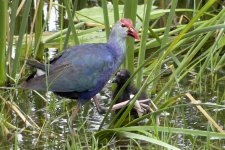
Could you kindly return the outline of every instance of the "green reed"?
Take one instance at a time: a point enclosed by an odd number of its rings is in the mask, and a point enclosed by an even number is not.
[[[114,15],[114,22],[118,21],[120,19],[119,16],[120,18],[119,14],[118,1],[120,0],[114,0],[112,1],[113,5],[113,7],[114,11],[113,9]]]
[[[26,32],[29,13],[31,8],[32,1],[30,0],[26,1],[25,4],[24,9],[22,15],[22,20],[19,32],[19,36],[16,46],[15,58],[13,62],[12,74],[12,78],[15,78],[19,67],[20,66],[19,63],[20,63],[19,61],[22,54],[23,53],[22,44],[25,32]]]
[[[7,12],[8,2],[4,0],[1,0],[0,3],[1,3],[0,8],[0,19],[1,17],[0,26],[0,85],[3,85],[6,81],[6,30],[7,16]]]
[[[68,15],[69,23],[69,25],[73,34],[73,35],[74,42],[76,45],[80,43],[78,38],[76,30],[74,26],[73,20],[73,16],[70,10],[71,6],[70,5],[69,0],[64,0],[65,8],[66,6],[66,11]]]
[[[10,31],[9,37],[8,48],[7,58],[8,64],[8,74],[10,74],[12,70],[11,65],[12,67],[12,61],[11,56],[12,58],[12,53],[13,43],[14,35],[16,20],[16,12],[18,7],[19,1],[20,0],[15,0],[14,3],[13,2],[11,8],[12,11],[10,15],[10,19],[11,21],[9,25]]]
[[[135,44],[134,43],[134,39],[132,37],[128,37],[126,43],[126,54],[125,67],[128,68],[131,73],[135,72],[134,71],[134,48]],[[136,16],[138,0],[133,0],[132,3],[128,0],[126,0],[124,6],[124,17],[126,18],[130,18],[132,21],[135,27],[136,21]]]
[[[150,14],[152,6],[152,0],[147,0],[146,3],[146,7],[145,16],[143,22],[143,27],[141,37],[139,52],[138,57],[138,67],[140,67],[143,63],[145,59],[146,45],[147,38],[149,26],[150,16]],[[143,76],[143,70],[141,69],[138,74],[137,77],[137,87],[141,87]]]
[[[43,8],[44,2],[43,0],[39,0],[37,4],[38,4],[36,21],[35,22],[35,48],[36,46],[38,50],[37,52],[36,59],[41,60],[43,59],[43,55],[44,51],[43,48],[38,42],[41,37],[42,33],[43,19]]]
[[[105,28],[106,34],[106,39],[108,40],[110,34],[110,30],[109,19],[108,14],[107,1],[105,0],[101,0],[102,4],[101,2],[102,6],[104,19]]]

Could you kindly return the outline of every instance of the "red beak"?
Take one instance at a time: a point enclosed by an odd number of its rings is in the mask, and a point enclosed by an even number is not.
[[[133,37],[134,39],[139,40],[139,36],[137,30],[133,27],[129,27],[128,30],[128,35]]]
[[[130,19],[122,18],[119,20],[128,28],[128,32],[127,30],[129,36],[131,36],[135,39],[139,40],[139,36],[137,31],[133,26],[133,24],[131,20]]]

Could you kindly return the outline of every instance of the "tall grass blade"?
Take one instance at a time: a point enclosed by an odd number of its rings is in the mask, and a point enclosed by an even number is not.
[[[47,27],[48,21],[50,17],[53,4],[53,0],[50,0],[49,3],[48,11],[45,20],[44,18],[45,21],[42,27],[42,32],[40,32],[41,36],[40,34],[40,38],[38,38],[36,42],[36,46],[34,52],[34,58],[36,58],[38,52],[39,46],[44,48],[44,43],[41,43],[43,33],[46,27]]]
[[[118,0],[112,0],[113,4],[113,6],[114,12],[113,10],[114,14],[114,22],[118,21],[119,19],[119,11],[118,4]]]
[[[43,58],[43,47],[38,44],[39,38],[41,38],[42,32],[42,26],[43,22],[42,24],[43,16],[42,18],[43,14],[43,9],[44,1],[42,0],[40,0],[36,3],[38,4],[37,7],[38,10],[36,19],[35,24],[35,47],[38,49],[36,57],[37,60],[42,60]]]
[[[22,43],[24,35],[26,30],[28,19],[29,13],[31,8],[32,0],[27,0],[25,5],[24,8],[22,16],[23,16],[21,26],[19,32],[19,37],[16,45],[16,49],[15,58],[13,64],[12,77],[15,78],[16,76],[17,71],[19,67],[19,60],[22,53]]]
[[[138,67],[142,65],[145,59],[146,44],[148,32],[150,17],[150,15],[149,15],[151,11],[152,5],[152,0],[147,0],[147,3],[146,1],[147,6],[144,19],[143,26],[142,35],[140,45],[138,59]],[[137,87],[141,87],[141,84],[143,76],[143,69],[141,69],[137,75]]]
[[[12,9],[10,16],[10,25],[9,23],[10,31],[9,39],[8,48],[8,55],[7,53],[8,59],[8,72],[10,75],[12,70],[11,65],[12,67],[11,62],[12,56],[13,40],[15,28],[16,14],[17,7],[18,9],[19,0],[15,0],[12,4],[11,11]]]
[[[134,71],[134,39],[132,37],[128,37],[126,43],[126,61],[125,63],[126,69],[127,67],[132,74]],[[133,0],[131,4],[130,0],[126,0],[125,2],[124,9],[124,17],[126,18],[130,18],[132,21],[135,27],[136,18],[136,14],[137,10],[138,0]]]
[[[73,19],[70,9],[71,8],[70,5],[69,0],[64,0],[65,5],[67,14],[68,14],[69,24],[69,25],[71,29],[73,34],[73,38],[74,42],[76,45],[80,43],[78,38],[76,30],[74,26]]]
[[[6,52],[6,25],[7,13],[8,1],[2,0],[0,0],[1,5],[0,6],[0,19],[1,17],[0,26],[0,85],[3,85],[6,81],[6,54],[5,56]]]
[[[71,32],[71,28],[69,27],[67,32],[66,37],[64,41],[63,48],[64,50],[67,46],[69,41],[69,37]],[[73,8],[72,13],[72,17],[73,19],[77,8],[78,0],[74,0]],[[61,14],[63,14],[63,10],[62,8]],[[61,21],[63,19],[63,15],[62,17]]]
[[[180,150],[180,149],[176,147],[166,143],[160,140],[158,140],[154,138],[149,137],[145,135],[140,135],[142,134],[128,132],[122,131],[120,131],[119,134],[121,136],[127,137],[128,138],[140,140],[144,141],[158,145],[162,147],[164,147],[168,149],[175,150]]]
[[[106,36],[107,40],[108,40],[110,32],[109,17],[108,16],[107,1],[105,0],[101,0],[102,4],[103,11],[104,21],[105,26]]]

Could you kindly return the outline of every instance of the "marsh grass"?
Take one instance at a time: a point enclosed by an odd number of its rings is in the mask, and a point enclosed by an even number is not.
[[[37,13],[37,15],[35,23],[35,47],[39,47],[37,48],[38,50],[36,59],[41,60],[43,59],[43,48],[39,42],[38,42],[41,37],[42,33],[43,17],[43,11],[44,1],[42,0],[38,0],[36,6],[37,4],[37,11],[34,13]],[[35,19],[35,16],[34,17]]]
[[[175,0],[164,9],[152,7],[156,4],[151,0],[145,1],[141,16],[137,0],[130,4],[130,0],[125,0],[124,7],[119,6],[119,0],[113,0],[113,11],[109,11],[106,0],[101,1],[102,7],[99,12],[102,16],[93,15],[93,17],[86,15],[88,11],[92,12],[92,7],[87,10],[76,11],[79,1],[65,0],[59,4],[49,1],[48,13],[43,23],[39,22],[43,12],[39,9],[35,10],[31,25],[28,22],[28,16],[31,9],[31,1],[23,1],[15,0],[10,6],[12,10],[9,16],[11,21],[9,27],[8,47],[6,51],[4,43],[0,43],[1,60],[8,60],[0,64],[0,82],[4,83],[4,75],[16,86],[12,87],[1,87],[0,96],[0,136],[5,142],[0,141],[1,148],[8,146],[15,149],[22,148],[29,148],[33,145],[22,146],[20,136],[27,140],[32,137],[36,148],[81,149],[96,149],[121,148],[121,142],[126,141],[129,150],[133,146],[139,149],[152,148],[159,149],[163,147],[169,149],[197,148],[204,149],[223,148],[225,136],[221,128],[224,124],[224,101],[225,96],[224,83],[224,65],[225,61],[224,44],[224,29],[225,9],[216,6],[215,0],[209,0],[203,6],[201,1],[195,1],[194,8],[178,8],[180,2]],[[46,53],[42,54],[39,48],[56,43],[60,43],[60,47],[82,43],[86,35],[88,42],[95,40],[99,41],[106,40],[109,34],[112,14],[114,22],[124,16],[132,19],[140,31],[141,39],[138,43],[128,38],[127,54],[125,65],[133,74],[110,104],[109,110],[99,122],[99,128],[93,131],[89,130],[89,117],[94,117],[93,109],[88,105],[79,116],[80,120],[76,120],[76,134],[72,135],[74,128],[70,126],[69,115],[71,110],[71,106],[75,104],[67,99],[59,100],[57,96],[50,93],[45,94],[36,92],[30,93],[25,93],[17,89],[18,80],[17,76],[21,77],[24,73],[25,64],[21,69],[20,64],[21,57],[38,57],[46,62],[48,58]],[[159,109],[147,114],[128,122],[125,122],[139,95],[145,89]],[[110,110],[127,84],[133,80],[140,90],[130,101],[127,107],[121,110],[122,114],[112,115]],[[68,15],[69,28],[60,27],[60,31],[48,35],[44,32],[52,10],[55,5],[59,7],[61,16],[60,23],[62,27],[64,14]],[[18,38],[14,38],[14,33],[16,21],[16,12],[23,13]],[[179,24],[174,22],[175,16],[182,13],[190,17],[188,24]],[[5,39],[6,32],[3,20],[0,25],[5,31],[1,32],[0,39]],[[12,48],[16,48],[15,59],[11,59]],[[164,27],[158,28],[161,18],[164,18]],[[8,73],[4,70],[5,62],[8,62]],[[35,44],[33,44],[33,33],[35,23]],[[32,26],[28,36],[24,36],[28,31],[28,26]],[[39,0],[38,3],[41,8],[43,0]],[[78,22],[80,16],[85,22]],[[105,34],[98,31],[105,28]],[[160,125],[156,122],[159,117]],[[195,103],[198,99],[202,103]],[[74,14],[77,18],[74,23]],[[215,7],[219,9],[215,13]],[[5,16],[6,12],[0,14]],[[114,117],[109,120],[110,115]]]
[[[8,7],[6,6],[8,6],[7,2],[3,0],[2,2],[1,0],[0,12],[1,15],[0,16],[2,19],[1,23],[0,24],[0,53],[1,54],[0,57],[0,85],[4,85],[6,81],[6,62],[5,64],[6,60],[6,32],[7,28],[6,30],[7,14],[8,14],[7,11]]]

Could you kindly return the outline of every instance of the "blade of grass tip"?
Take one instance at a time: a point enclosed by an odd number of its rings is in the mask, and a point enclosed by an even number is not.
[[[5,57],[6,49],[6,19],[7,19],[6,17],[7,13],[8,1],[2,0],[0,0],[1,5],[0,6],[0,19],[1,17],[0,26],[0,85],[4,85],[6,81],[6,55]]]
[[[210,121],[217,130],[222,133],[225,133],[225,131],[212,119],[209,115],[200,105],[196,105],[196,106],[208,120],[209,121]],[[186,93],[186,96],[190,99],[193,104],[198,104],[198,103],[190,93]]]
[[[15,78],[16,76],[17,71],[19,67],[19,60],[22,53],[22,43],[25,31],[27,27],[28,18],[32,2],[33,1],[30,0],[26,1],[25,7],[23,11],[22,17],[22,21],[21,26],[19,32],[19,38],[16,45],[16,49],[15,58],[13,64],[12,77]]]
[[[118,0],[112,0],[113,4],[113,8],[114,12],[113,10],[114,14],[114,22],[118,21],[119,19],[119,11],[118,4]]]
[[[152,6],[152,4],[153,0],[147,0],[147,6],[144,19],[142,34],[141,39],[139,52],[138,57],[138,66],[141,66],[141,63],[142,65],[145,59],[145,56],[146,44],[148,31],[150,18],[150,14]],[[141,87],[142,78],[143,74],[143,69],[141,69],[137,75],[137,87]]]
[[[42,24],[43,16],[42,18],[43,14],[43,8],[44,2],[43,0],[39,0],[38,2],[37,0],[37,9],[35,13],[37,14],[37,17],[34,18],[36,18],[35,25],[35,47],[39,47],[36,49],[38,49],[36,57],[37,60],[43,60],[43,52],[44,52],[42,48],[43,47],[39,45],[38,42],[38,41],[42,34],[42,26],[43,22]]]
[[[74,26],[73,19],[70,9],[70,5],[68,0],[64,0],[65,5],[67,14],[68,16],[69,21],[69,25],[72,31],[73,35],[74,42],[76,45],[80,43],[78,38],[76,30]]]
[[[134,71],[134,38],[130,37],[128,37],[126,41],[126,60],[124,61],[125,63],[126,69],[127,67],[132,74]],[[136,18],[136,14],[137,10],[138,0],[133,0],[131,4],[130,0],[126,0],[125,2],[124,9],[124,17],[126,18],[130,18],[132,21],[135,27]]]
[[[12,4],[10,18],[10,26],[9,24],[10,30],[10,35],[8,45],[8,55],[7,53],[8,59],[8,74],[10,74],[12,70],[11,65],[12,50],[13,46],[13,39],[15,27],[16,13],[17,7],[18,9],[19,0],[15,0]]]
[[[106,0],[102,0],[101,3],[102,1],[102,7],[103,11],[104,21],[105,27],[106,35],[107,41],[109,39],[110,31],[109,19],[108,15],[107,2]]]

